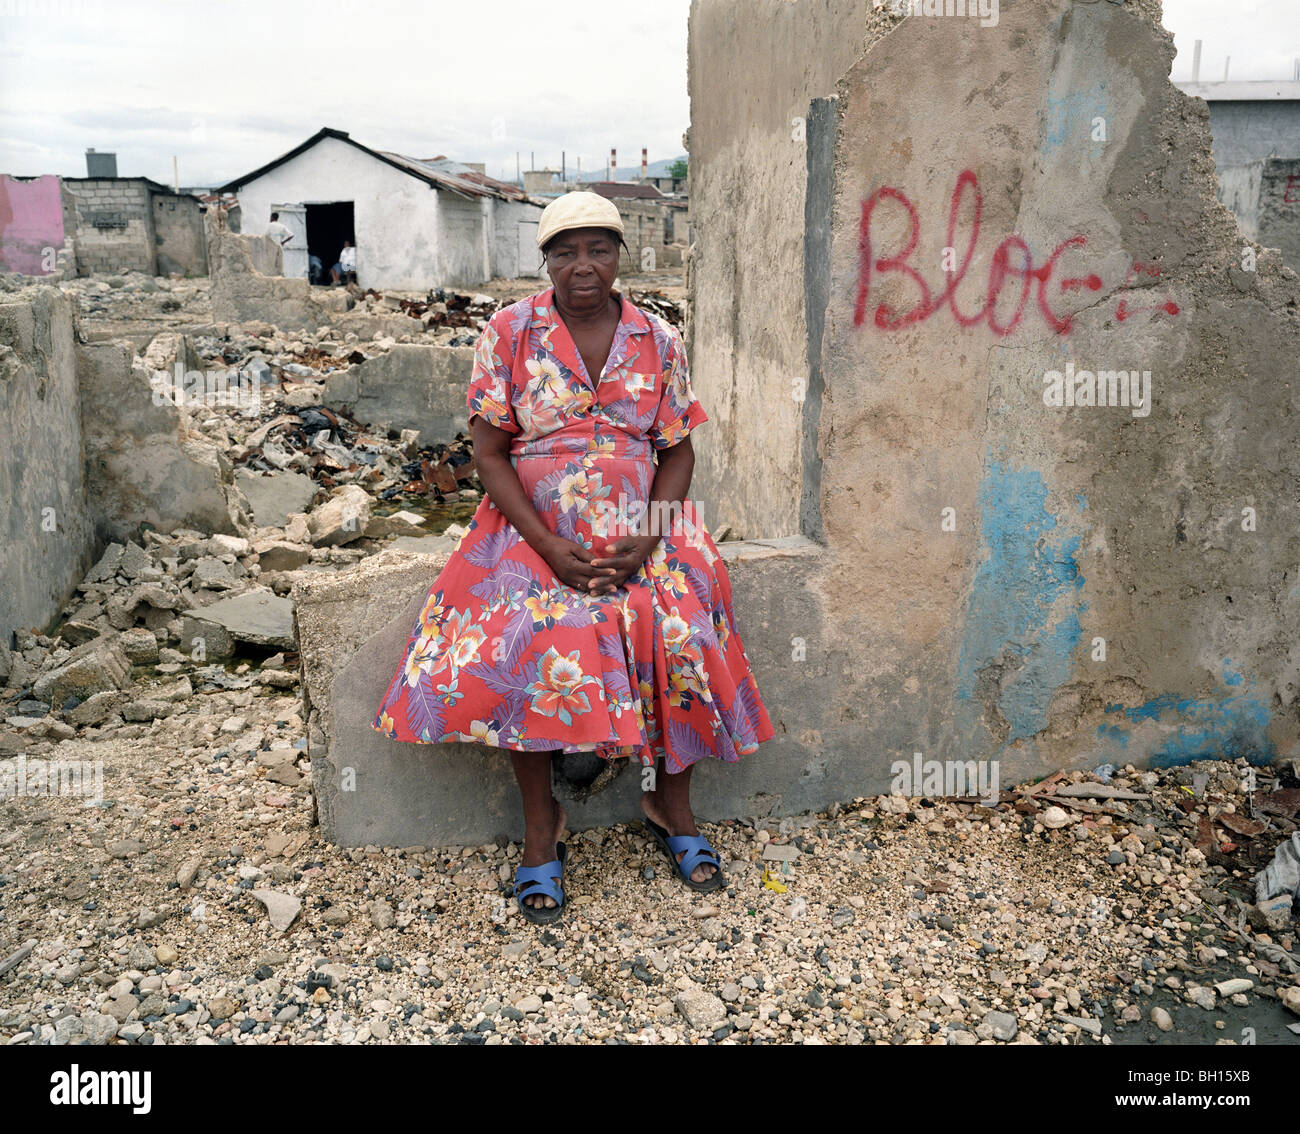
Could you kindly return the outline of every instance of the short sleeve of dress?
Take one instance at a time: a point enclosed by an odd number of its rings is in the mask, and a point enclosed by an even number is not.
[[[662,349],[663,359],[663,389],[654,423],[647,433],[656,449],[666,449],[680,442],[695,427],[709,420],[702,406],[696,398],[691,386],[685,349],[678,329],[663,321],[665,337]]]
[[[476,343],[473,367],[467,395],[467,403],[470,419],[477,415],[490,424],[512,434],[520,432],[520,427],[515,419],[511,397],[513,357],[509,323],[504,309],[491,318]]]

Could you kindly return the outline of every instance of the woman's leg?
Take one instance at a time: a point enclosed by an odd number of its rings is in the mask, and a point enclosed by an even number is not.
[[[690,784],[693,764],[677,774],[665,774],[661,760],[655,770],[655,790],[642,793],[641,804],[643,812],[658,825],[666,829],[670,836],[699,835],[690,806]],[[716,867],[709,863],[700,863],[690,875],[693,881],[704,882],[716,872]],[[675,856],[680,863],[685,851]]]
[[[540,866],[554,859],[556,846],[562,835],[567,817],[563,808],[553,796],[551,789],[552,751],[512,752],[513,767],[522,797],[525,825],[525,839],[521,865],[527,867]],[[535,892],[522,900],[531,906],[550,908],[558,905],[553,898]]]

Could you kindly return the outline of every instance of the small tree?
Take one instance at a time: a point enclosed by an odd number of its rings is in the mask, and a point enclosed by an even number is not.
[[[686,179],[688,171],[688,160],[684,158],[676,160],[669,165],[668,170],[669,176],[675,179]]]

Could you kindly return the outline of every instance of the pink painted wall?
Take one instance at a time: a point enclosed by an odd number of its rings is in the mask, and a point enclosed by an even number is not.
[[[0,267],[21,274],[37,276],[48,274],[44,249],[60,249],[64,242],[64,230],[59,177],[47,174],[32,180],[18,180],[6,175],[0,175]],[[52,253],[47,266],[53,268]]]

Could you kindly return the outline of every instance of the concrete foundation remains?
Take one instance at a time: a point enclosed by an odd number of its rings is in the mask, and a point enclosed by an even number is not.
[[[0,306],[0,436],[9,442],[0,460],[0,498],[6,502],[4,538],[0,543],[0,645],[7,644],[16,628],[45,628],[107,542],[135,537],[143,524],[165,532],[181,526],[211,533],[236,533],[249,525],[248,504],[234,482],[230,462],[217,445],[189,428],[188,410],[160,395],[148,365],[124,342],[79,343],[73,304],[57,288],[37,285]],[[195,358],[183,335],[158,336],[145,356],[163,365]]]
[[[81,398],[78,381],[72,304],[54,287],[44,287],[32,299],[0,304],[0,438],[5,439],[0,458],[0,501],[4,501],[4,520],[0,535],[0,647],[9,645],[9,632],[17,627],[43,627],[93,561],[96,536],[88,502],[81,453]]]
[[[468,429],[466,395],[473,365],[472,347],[447,347],[419,344],[398,344],[387,352],[328,377],[324,397],[325,403],[343,410],[360,423],[391,430],[415,429],[426,439],[448,438]]]
[[[412,845],[483,844],[502,834],[518,837],[523,829],[508,751],[455,743],[429,745],[396,743],[369,728],[430,585],[447,560],[447,552],[425,555],[387,550],[345,572],[300,580],[291,595],[302,665],[302,686],[319,819],[326,838],[342,845]],[[820,691],[831,678],[825,658],[791,672],[784,663],[793,641],[821,623],[814,599],[800,582],[816,546],[801,537],[750,544],[738,542],[720,544],[732,582],[741,633],[779,735],[754,757],[722,768],[709,761],[698,772],[693,802],[701,819],[796,812],[855,792],[856,767],[820,751]],[[561,778],[556,786],[575,829],[606,825],[637,815],[638,778],[628,774],[585,801]],[[800,760],[803,747],[817,752]]]
[[[314,329],[330,322],[331,312],[346,304],[346,292],[336,292],[322,300],[314,298],[309,280],[282,277],[282,249],[271,236],[237,234],[229,230],[226,216],[220,208],[211,208],[204,214],[213,319],[217,322],[267,321],[285,330]]]

